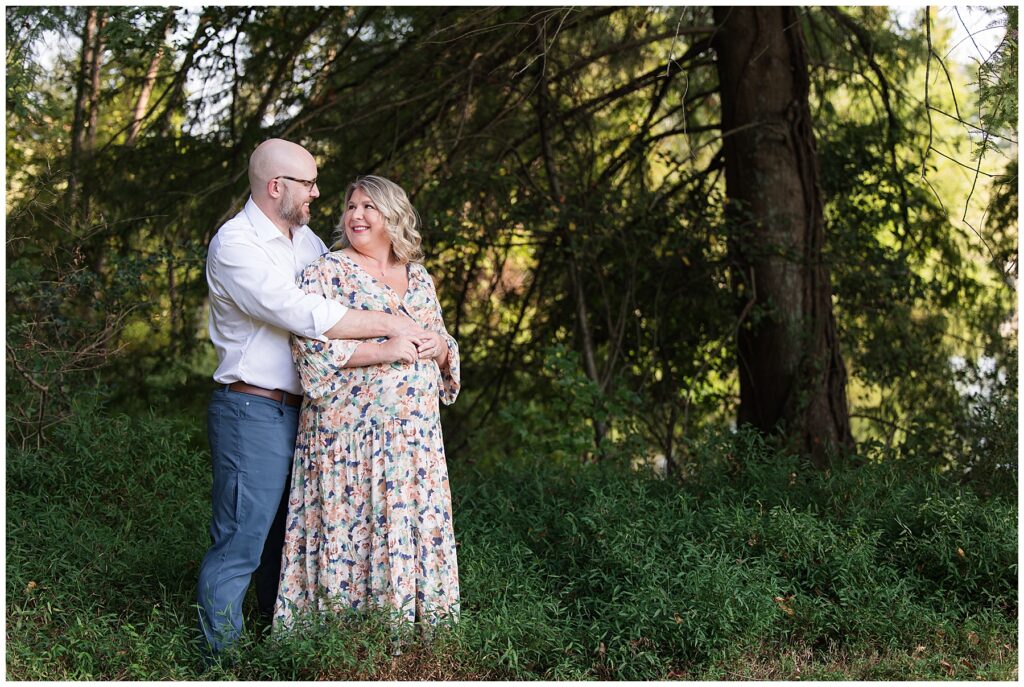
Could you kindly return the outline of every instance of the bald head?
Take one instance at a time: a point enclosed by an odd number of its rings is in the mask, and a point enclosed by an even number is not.
[[[250,157],[248,173],[252,195],[256,201],[260,201],[268,197],[268,183],[277,176],[290,176],[302,179],[314,179],[317,174],[316,162],[311,154],[300,145],[281,139],[269,139],[258,145]]]
[[[312,155],[300,145],[281,139],[270,139],[258,145],[250,157],[248,170],[252,199],[286,236],[290,237],[292,229],[305,224],[310,220],[309,203],[319,196],[319,190],[315,183],[311,185],[304,182],[315,182],[317,175],[317,165]]]

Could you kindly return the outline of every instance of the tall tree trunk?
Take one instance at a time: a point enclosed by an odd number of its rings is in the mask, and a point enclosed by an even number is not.
[[[84,149],[90,151],[95,147],[96,134],[98,127],[99,103],[99,97],[101,86],[101,72],[102,54],[105,48],[105,44],[103,30],[106,23],[106,15],[101,11],[97,16],[95,33],[93,38],[94,44],[89,65],[88,124],[85,141]]]
[[[824,226],[819,173],[808,100],[807,62],[799,16],[796,7],[715,7],[714,14],[718,30],[714,40],[721,91],[727,195],[738,232],[730,241],[734,288],[742,308],[752,302],[754,315],[741,324],[737,341],[741,401],[737,420],[768,432],[781,428],[795,447],[810,455],[819,467],[825,466],[832,452],[852,447],[846,392],[846,370],[840,355],[832,306],[829,273],[823,261]]]
[[[89,82],[87,106],[88,120],[82,150],[83,158],[89,158],[95,149],[98,126],[102,57],[105,48],[104,33],[107,17],[104,11],[100,10],[97,14],[93,48],[89,65]],[[81,181],[80,215],[86,225],[92,224],[91,209],[91,197],[93,189],[93,176],[85,176]],[[97,257],[94,266],[95,271],[100,274],[105,257],[105,251],[97,251]]]
[[[86,9],[85,22],[81,36],[81,45],[80,62],[76,82],[76,96],[71,135],[71,148],[69,158],[69,176],[66,200],[69,208],[73,208],[78,201],[79,180],[82,151],[85,144],[88,113],[88,94],[91,83],[90,78],[97,31],[98,11],[94,6]]]
[[[133,112],[132,122],[127,133],[125,146],[130,147],[134,145],[141,130],[142,124],[156,81],[159,65],[164,52],[162,43],[154,53],[148,66]],[[169,10],[160,24],[158,31],[154,32],[154,36],[162,35],[164,40],[170,35],[171,21],[174,16],[173,10]]]
[[[159,64],[164,49],[159,48],[152,58],[146,73],[143,84],[135,105],[131,124],[127,133],[126,146],[130,147],[134,145],[141,130],[142,124],[155,83]]]

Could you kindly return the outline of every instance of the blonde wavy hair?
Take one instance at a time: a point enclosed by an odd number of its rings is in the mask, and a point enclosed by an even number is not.
[[[398,261],[403,264],[422,261],[421,236],[418,230],[420,223],[419,215],[411,204],[405,191],[391,180],[375,175],[359,176],[348,186],[343,204],[344,210],[340,221],[336,228],[335,242],[331,249],[347,248],[350,244],[344,226],[344,218],[348,204],[354,192],[358,189],[367,195],[376,206],[385,219],[386,230],[391,240],[392,251]]]

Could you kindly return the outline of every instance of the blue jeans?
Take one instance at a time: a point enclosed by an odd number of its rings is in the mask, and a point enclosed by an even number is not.
[[[251,578],[256,572],[256,592],[260,613],[269,619],[276,599],[287,502],[287,489],[295,446],[299,408],[261,397],[227,390],[223,387],[214,392],[208,411],[208,432],[213,470],[211,545],[202,562],[199,574],[199,625],[211,654],[219,654],[236,641],[243,628],[241,606]]]

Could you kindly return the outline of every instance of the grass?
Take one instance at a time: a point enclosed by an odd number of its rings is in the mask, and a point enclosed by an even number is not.
[[[983,497],[950,481],[884,464],[819,473],[743,434],[701,444],[703,469],[682,485],[607,465],[559,464],[544,456],[515,456],[491,463],[456,457],[451,466],[463,607],[462,621],[428,646],[416,644],[392,659],[387,625],[378,618],[328,618],[316,631],[285,637],[247,633],[235,664],[202,671],[196,644],[194,593],[198,564],[206,548],[209,484],[205,441],[194,419],[118,416],[86,403],[56,434],[51,448],[36,452],[7,449],[7,679],[824,679],[1017,679],[1017,504],[1011,497]]]

